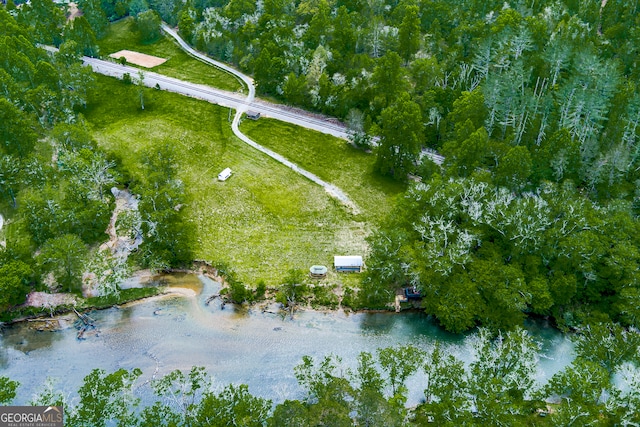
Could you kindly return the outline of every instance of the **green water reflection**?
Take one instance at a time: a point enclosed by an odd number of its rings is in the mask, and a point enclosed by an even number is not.
[[[219,285],[209,279],[192,275],[173,275],[157,278],[166,284],[186,289],[185,294],[153,299],[93,313],[99,331],[85,340],[76,340],[76,329],[70,328],[56,332],[31,331],[25,323],[5,328],[0,339],[0,375],[6,375],[22,383],[17,403],[26,403],[48,375],[59,379],[58,387],[69,393],[77,390],[83,377],[94,368],[112,369],[140,367],[143,371],[142,383],[158,368],[160,376],[176,369],[189,369],[194,365],[204,366],[219,383],[247,383],[252,393],[279,401],[299,397],[299,391],[292,371],[304,355],[321,356],[331,353],[340,355],[347,364],[353,364],[361,351],[375,352],[377,348],[410,343],[426,349],[438,342],[461,359],[467,361],[469,353],[464,336],[449,334],[437,327],[431,318],[419,312],[395,314],[389,313],[298,312],[293,320],[275,313],[256,310],[235,310],[228,305],[223,310],[218,300],[205,304],[207,297],[219,291]],[[540,378],[546,378],[568,364],[573,356],[571,343],[554,329],[533,324],[530,329],[541,344]],[[411,400],[417,402],[421,394],[420,384],[410,382]],[[138,392],[148,397],[150,390],[143,388]]]

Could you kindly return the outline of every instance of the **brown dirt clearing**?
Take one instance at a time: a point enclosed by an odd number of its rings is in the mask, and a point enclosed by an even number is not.
[[[28,294],[27,299],[24,305],[26,306],[47,308],[48,307],[54,307],[62,305],[74,305],[77,303],[77,299],[74,295],[65,293],[54,293],[54,294],[43,292],[35,292],[35,291]]]
[[[140,66],[147,68],[152,68],[162,64],[167,61],[166,59],[133,51],[126,50],[122,50],[108,55],[112,58],[117,59],[124,57],[128,63],[134,64]]]

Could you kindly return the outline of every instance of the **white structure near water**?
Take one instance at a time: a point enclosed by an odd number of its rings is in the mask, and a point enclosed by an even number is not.
[[[232,172],[233,171],[229,168],[225,168],[223,171],[218,174],[218,181],[225,181],[231,176]]]
[[[362,256],[334,256],[334,266],[337,272],[361,272],[363,267],[363,261]]]

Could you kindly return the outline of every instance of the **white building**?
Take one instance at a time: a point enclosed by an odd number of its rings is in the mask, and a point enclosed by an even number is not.
[[[334,256],[334,266],[337,272],[361,272],[363,267],[363,261],[362,256]]]

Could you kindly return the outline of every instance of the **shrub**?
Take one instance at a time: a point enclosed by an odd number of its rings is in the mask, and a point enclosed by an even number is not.
[[[333,309],[337,308],[339,302],[338,297],[333,291],[336,287],[336,285],[322,286],[324,285],[318,285],[312,288],[314,297],[313,304],[315,306],[329,307],[329,308]]]
[[[341,303],[343,307],[347,307],[356,310],[360,307],[358,303],[358,299],[356,291],[349,287],[345,287]]]
[[[232,282],[234,283],[230,283],[229,290],[229,299],[233,302],[238,304],[242,304],[244,302],[249,300],[252,296],[248,290],[243,283],[236,281]]]
[[[255,294],[255,299],[258,300],[262,300],[265,298],[266,290],[266,285],[265,281],[261,279],[258,283],[256,287]]]

